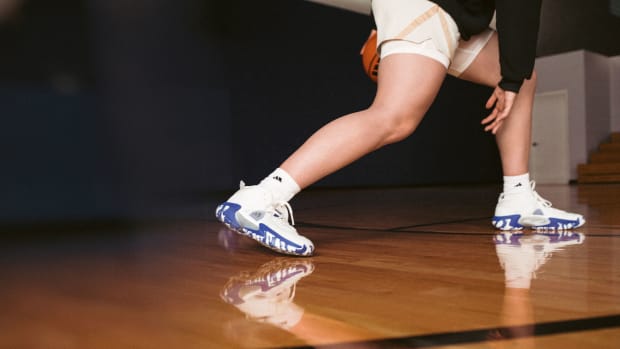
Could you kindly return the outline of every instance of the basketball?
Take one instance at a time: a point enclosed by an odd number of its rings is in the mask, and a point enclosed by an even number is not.
[[[362,64],[365,72],[369,77],[372,81],[377,82],[379,63],[380,58],[377,53],[377,32],[373,29],[370,34],[368,38],[364,44],[361,50],[360,54],[362,58]]]

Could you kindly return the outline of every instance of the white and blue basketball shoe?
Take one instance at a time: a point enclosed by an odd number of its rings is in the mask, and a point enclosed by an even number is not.
[[[259,186],[246,186],[241,182],[240,189],[225,202],[219,205],[216,210],[216,217],[231,229],[243,235],[251,238],[269,248],[280,253],[299,256],[312,256],[314,249],[312,241],[299,234],[293,226],[292,210],[287,202],[274,202],[272,194],[267,190]]]
[[[497,229],[504,230],[521,230],[526,227],[535,230],[571,230],[580,227],[586,222],[582,215],[568,212],[551,207],[551,203],[543,198],[534,190],[535,186],[535,181],[530,182],[531,189],[516,193],[507,194],[503,193],[499,197],[492,223]]]

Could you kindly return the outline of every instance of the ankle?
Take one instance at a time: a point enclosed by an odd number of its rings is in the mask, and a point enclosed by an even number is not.
[[[289,202],[300,190],[300,188],[296,181],[285,171],[280,168],[278,168],[262,180],[258,185],[260,187],[270,192],[273,196],[274,202]]]
[[[525,174],[513,176],[503,176],[503,194],[512,194],[523,193],[531,191],[531,189],[529,173],[525,173]]]

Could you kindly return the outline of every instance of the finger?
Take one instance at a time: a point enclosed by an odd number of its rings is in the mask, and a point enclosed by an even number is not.
[[[492,121],[496,119],[499,112],[497,109],[498,108],[494,108],[492,112],[486,118],[482,119],[481,124],[487,124]]]
[[[497,109],[494,109],[492,113],[488,115],[488,116],[481,121],[481,124],[487,124],[491,122],[497,118],[498,113]]]
[[[492,132],[492,131],[495,127],[495,123],[492,124],[487,126],[486,126],[484,130],[486,131],[484,132]]]
[[[497,99],[496,106],[500,111],[504,109],[506,105],[506,95],[502,92],[497,92]]]
[[[494,120],[493,122],[485,126],[484,130],[487,132],[494,129],[498,122],[498,120]]]
[[[495,135],[503,124],[503,121],[501,120],[497,120],[491,125],[489,125],[485,131],[489,131],[493,134]]]
[[[505,119],[506,118],[510,115],[512,107],[512,104],[508,102],[504,109],[500,112],[497,118],[501,120]]]
[[[503,120],[508,117],[509,113],[509,110],[505,109],[500,112],[499,111],[496,119],[499,121],[499,120]]]
[[[495,104],[497,100],[497,96],[493,93],[488,100],[485,105],[486,109],[488,109],[492,108]]]

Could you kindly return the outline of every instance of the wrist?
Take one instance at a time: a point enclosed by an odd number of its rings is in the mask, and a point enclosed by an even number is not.
[[[513,80],[505,78],[502,78],[502,79],[498,84],[499,87],[506,91],[511,91],[517,93],[519,92],[520,88],[523,83],[523,80]]]

